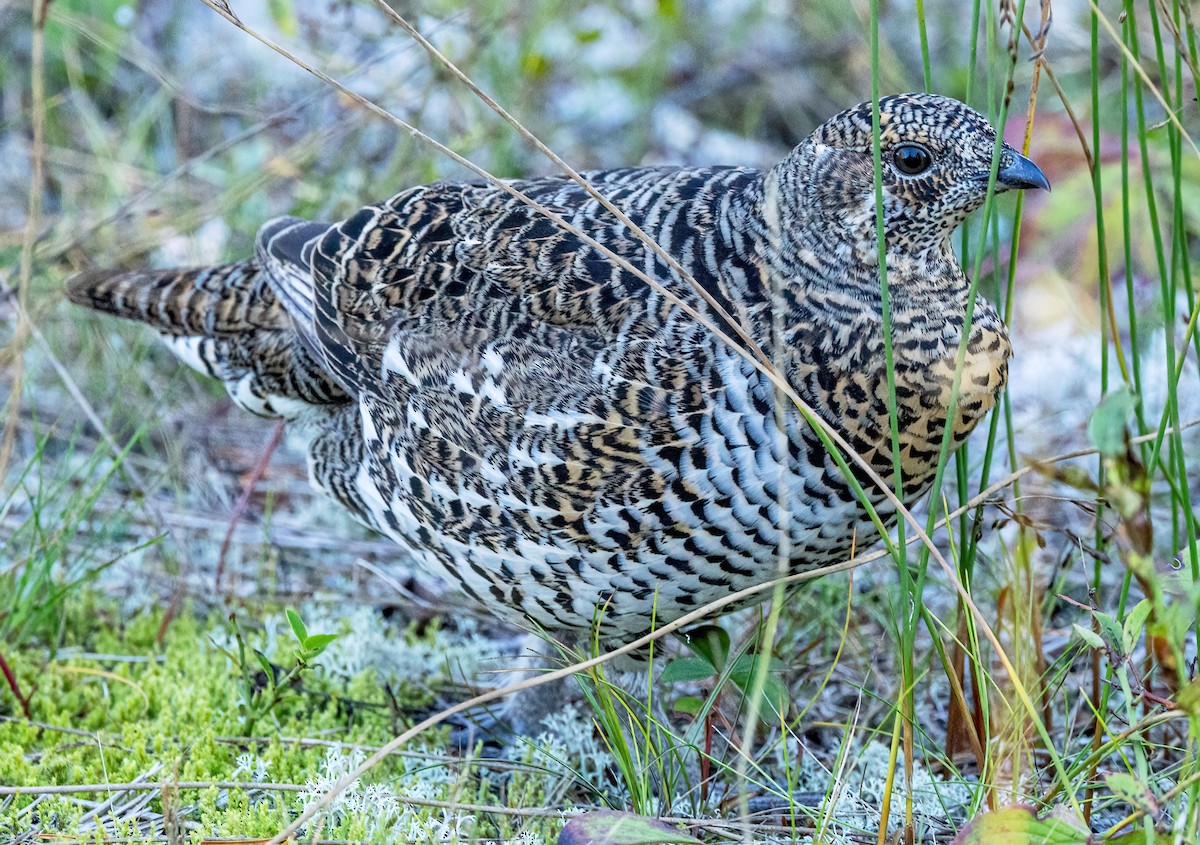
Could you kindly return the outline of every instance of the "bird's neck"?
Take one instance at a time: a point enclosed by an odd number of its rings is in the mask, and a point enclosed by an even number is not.
[[[728,231],[749,232],[768,286],[785,311],[796,298],[816,298],[851,303],[851,307],[878,313],[882,311],[882,288],[877,247],[874,204],[868,202],[833,215],[824,210],[829,207],[805,185],[786,185],[781,182],[790,171],[779,168],[766,174],[746,191],[741,202],[730,206]],[[957,260],[947,232],[932,238],[928,244],[889,243],[885,250],[885,270],[892,310],[963,310],[970,285]]]

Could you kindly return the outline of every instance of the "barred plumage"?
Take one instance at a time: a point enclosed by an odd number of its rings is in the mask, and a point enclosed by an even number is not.
[[[707,602],[776,575],[784,537],[793,572],[841,559],[874,531],[835,464],[794,408],[778,405],[768,379],[678,306],[592,247],[492,185],[439,183],[410,189],[331,227],[284,217],[262,227],[254,260],[181,272],[83,275],[68,285],[73,301],[153,324],[187,362],[225,381],[236,401],[257,413],[284,416],[309,428],[312,479],[361,519],[411,550],[417,560],[493,612],[565,632],[589,628],[598,612],[603,636],[624,640]],[[590,182],[681,263],[775,361],[803,398],[886,477],[892,470],[876,245],[870,104],[863,104],[833,117],[768,173],[744,168],[633,168],[585,174]],[[981,115],[948,98],[912,93],[882,99],[886,239],[905,500],[919,498],[931,480],[948,412],[956,354],[963,331],[968,284],[949,245],[950,232],[984,200],[996,134]],[[518,187],[708,315],[709,305],[581,187],[560,177],[517,182]],[[976,302],[953,431],[956,446],[991,408],[1005,381],[1010,342],[996,310],[982,298]],[[997,189],[1048,187],[1034,164],[1003,144]]]

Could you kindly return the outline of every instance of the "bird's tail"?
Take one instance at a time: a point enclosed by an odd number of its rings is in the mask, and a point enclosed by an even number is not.
[[[229,264],[190,269],[83,272],[67,282],[67,296],[73,302],[103,312],[149,324],[161,332],[177,336],[236,334],[255,328],[280,328],[286,325],[285,317],[255,261],[248,260]]]
[[[169,348],[188,365],[223,382],[234,401],[251,412],[265,416],[295,417],[311,406],[345,401],[346,396],[310,355],[256,259],[229,264],[181,270],[114,272],[96,271],[81,273],[68,281],[66,292],[70,301],[107,313],[148,324],[158,331]]]

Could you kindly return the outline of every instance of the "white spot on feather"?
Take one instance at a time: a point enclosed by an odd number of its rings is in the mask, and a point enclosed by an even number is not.
[[[421,410],[413,406],[410,401],[407,407],[406,416],[407,420],[411,427],[419,429],[429,429],[429,424],[427,419]]]
[[[375,517],[374,522],[379,525],[387,525],[384,515],[391,509],[384,500],[370,473],[368,464],[364,463],[359,468],[356,478],[356,486],[361,497],[371,514]]]
[[[277,394],[271,394],[267,396],[267,400],[275,414],[288,420],[296,420],[308,414],[314,406],[302,400],[291,397],[282,396]]]
[[[479,396],[492,402],[499,406],[508,407],[508,402],[506,393],[497,381],[489,377],[484,380],[480,387]]]
[[[603,424],[607,421],[594,414],[580,412],[560,411],[554,411],[545,414],[533,412],[525,413],[524,421],[527,426],[553,428],[569,428],[585,424],[598,425]]]
[[[417,385],[418,381],[400,350],[400,338],[394,338],[385,349],[382,359],[383,372],[392,371],[413,385]]]
[[[502,356],[493,348],[489,348],[483,354],[482,359],[482,363],[486,372],[490,375],[495,376],[501,374],[505,368],[505,364]]]
[[[450,381],[450,385],[461,393],[471,396],[475,396],[475,390],[471,379],[464,369],[460,369],[451,374]]]
[[[190,367],[206,375],[217,376],[217,374],[203,354],[203,347],[207,339],[203,337],[177,337],[164,335],[160,337],[163,342],[177,358]]]
[[[368,443],[379,439],[377,428],[371,415],[365,406],[359,405],[359,412],[364,438]]]
[[[497,503],[506,510],[526,512],[536,518],[548,519],[559,513],[554,509],[547,506],[532,504],[509,493],[500,493],[497,497]]]
[[[244,409],[258,416],[275,416],[273,409],[264,398],[257,395],[252,388],[255,378],[252,374],[248,374],[239,379],[225,382],[226,389],[233,401]]]
[[[612,367],[601,359],[597,358],[594,363],[592,369],[592,375],[600,381],[605,381],[609,379],[613,376],[614,372]]]
[[[479,468],[481,476],[486,480],[494,484],[502,486],[507,484],[508,480],[507,476],[498,468],[489,461],[484,460],[479,463]]]

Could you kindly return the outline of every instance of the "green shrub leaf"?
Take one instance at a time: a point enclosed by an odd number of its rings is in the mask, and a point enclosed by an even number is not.
[[[701,841],[658,820],[627,813],[608,811],[597,811],[584,814],[574,818],[565,825],[558,839],[558,845],[702,845]]]
[[[731,643],[728,633],[718,625],[710,625],[699,626],[688,631],[685,638],[685,642],[692,651],[707,661],[718,672],[722,670],[727,662],[731,647]]]
[[[1152,608],[1151,602],[1147,599],[1143,599],[1127,614],[1123,624],[1123,634],[1124,650],[1126,654],[1131,653],[1136,645],[1144,629]]]
[[[1013,805],[977,816],[961,831],[954,841],[954,845],[1091,845],[1095,841],[1086,830],[1072,821],[1068,821],[1052,814],[1039,818],[1033,808],[1027,805]]]
[[[338,634],[316,634],[306,637],[302,643],[302,647],[309,656],[314,657],[319,654],[332,642],[337,639]]]
[[[1105,784],[1114,795],[1135,809],[1153,815],[1158,811],[1158,803],[1153,793],[1148,787],[1145,782],[1134,776],[1123,772],[1115,772],[1104,776]]]
[[[285,613],[297,641],[303,644],[309,636],[305,625],[296,611],[290,608],[286,608]]]
[[[1075,622],[1072,626],[1075,634],[1086,644],[1091,648],[1100,649],[1104,649],[1104,641],[1099,634]]]
[[[682,657],[671,661],[665,666],[659,678],[660,682],[667,683],[673,683],[704,680],[711,678],[716,674],[716,668],[705,659],[700,657]]]
[[[1123,386],[1109,393],[1103,398],[1090,418],[1087,428],[1089,438],[1102,454],[1108,457],[1119,457],[1126,452],[1127,421],[1132,414],[1136,404],[1136,398],[1127,386]]]

